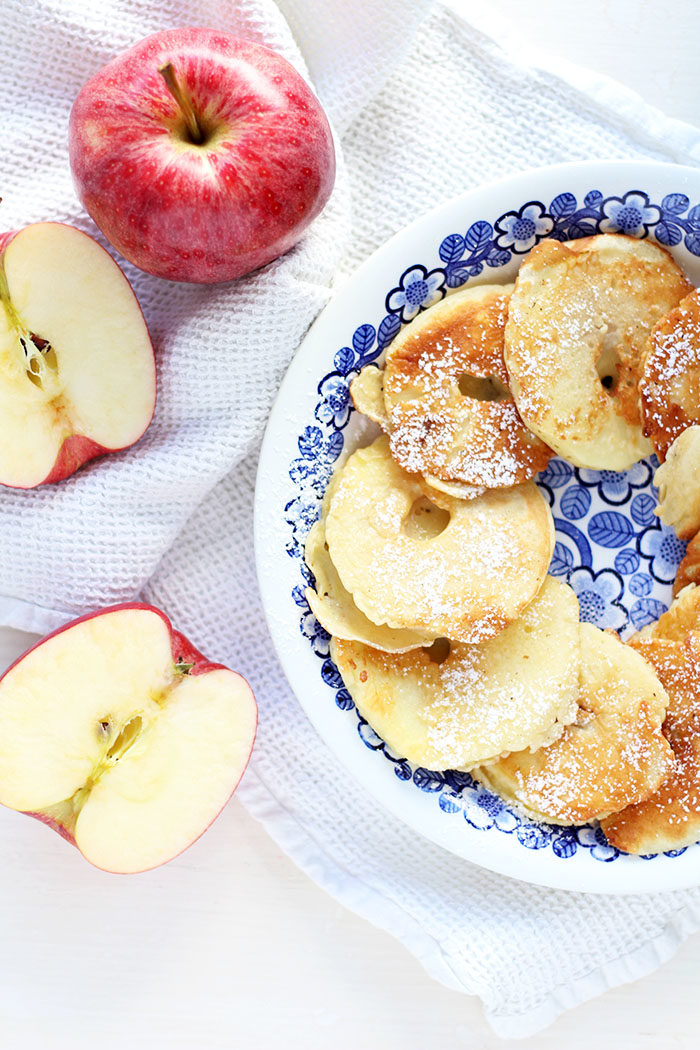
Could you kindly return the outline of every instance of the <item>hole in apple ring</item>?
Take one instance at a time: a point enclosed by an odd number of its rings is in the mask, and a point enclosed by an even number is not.
[[[426,497],[422,496],[415,501],[402,525],[403,532],[412,539],[423,540],[431,540],[441,534],[448,525],[450,518],[449,512],[439,507]]]
[[[614,392],[618,382],[618,370],[620,362],[616,346],[610,345],[604,347],[597,359],[595,367],[601,383],[605,391],[610,395]]]
[[[432,663],[443,664],[448,657],[451,650],[451,642],[445,637],[438,637],[429,647],[425,647],[424,649]]]
[[[484,377],[479,377],[466,373],[462,373],[457,380],[459,390],[462,395],[475,400],[497,402],[513,397],[510,390],[498,377],[491,375]]]

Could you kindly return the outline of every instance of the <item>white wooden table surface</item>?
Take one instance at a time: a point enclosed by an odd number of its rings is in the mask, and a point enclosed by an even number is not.
[[[506,1045],[486,1025],[478,1002],[435,984],[401,945],[333,901],[293,865],[234,799],[206,836],[176,862],[147,875],[120,879],[92,870],[74,850],[38,823],[8,811],[0,812],[3,861],[0,865],[0,1049],[5,1050],[80,1050],[123,1047],[266,1050],[275,1046],[302,1050],[417,1050],[441,1045],[486,1050]],[[488,0],[490,8],[522,36],[525,55],[527,40],[619,79],[669,114],[700,124],[700,9],[694,0]],[[547,1050],[619,1047],[691,1049],[700,1045],[700,937],[693,938],[657,973],[569,1012],[544,1033],[517,1045]],[[0,667],[25,646],[27,639],[7,631],[0,632]],[[467,13],[484,0],[462,0]]]

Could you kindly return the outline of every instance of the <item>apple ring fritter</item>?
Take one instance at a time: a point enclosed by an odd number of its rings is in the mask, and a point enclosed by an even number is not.
[[[505,334],[505,361],[516,404],[525,424],[558,453],[575,465],[596,469],[624,470],[651,452],[651,443],[642,433],[638,385],[648,339],[655,324],[687,294],[691,286],[668,252],[652,242],[615,234],[604,234],[563,243],[553,240],[542,241],[523,262],[510,301]]]
[[[398,334],[387,350],[383,386],[392,455],[405,470],[432,475],[446,483],[454,482],[491,488],[511,486],[530,479],[546,466],[553,452],[525,427],[515,407],[503,358],[503,336],[511,286],[484,285],[454,293],[421,314]]]
[[[577,717],[555,742],[537,751],[519,751],[473,771],[474,776],[505,799],[513,802],[533,820],[559,824],[584,824],[651,796],[674,768],[673,753],[661,730],[669,699],[655,672],[636,651],[620,641],[615,634],[602,631],[588,623],[580,624],[581,662]]]
[[[547,502],[532,482],[502,491],[496,489],[469,501],[445,499],[441,509],[426,498],[418,481],[399,467],[391,457],[386,435],[352,454],[338,473],[326,523],[326,538],[331,558],[346,589],[352,594],[355,604],[373,621],[467,642],[485,641],[507,626],[536,595],[546,575],[554,542],[553,520]]]
[[[700,293],[695,289],[657,324],[651,335],[639,387],[645,433],[651,440],[659,459],[663,462],[673,441],[687,428],[700,422]]]
[[[355,408],[381,427],[386,432],[390,432],[390,425],[384,401],[384,372],[373,365],[368,365],[354,378],[350,385],[350,392]],[[443,506],[444,495],[458,499],[471,499],[486,492],[485,486],[478,486],[458,481],[447,482],[436,476],[416,474],[426,496],[439,506]]]
[[[430,769],[467,768],[498,756],[504,751],[543,744],[556,738],[577,711],[579,648],[578,602],[571,587],[548,576],[539,594],[520,617],[496,637],[477,646],[440,639],[432,647],[403,654],[387,654],[357,643],[333,640],[330,653],[360,713],[395,753],[416,764]]]
[[[673,527],[680,539],[688,540],[700,530],[700,426],[692,426],[680,433],[667,450],[666,458],[656,472],[654,482],[658,490],[657,514],[664,524]]]
[[[669,700],[663,731],[675,754],[675,766],[659,788],[647,799],[627,807],[602,822],[603,831],[611,844],[628,853],[649,854],[691,845],[700,839],[700,635],[690,632],[682,642],[659,638],[637,639],[631,643],[653,668],[667,692]]]
[[[391,628],[384,624],[375,624],[356,607],[351,595],[343,585],[328,552],[325,533],[325,521],[335,486],[336,478],[332,478],[323,500],[321,517],[310,530],[305,547],[305,559],[315,578],[315,588],[306,588],[305,595],[309,606],[318,621],[331,635],[347,640],[358,641],[384,651],[403,652],[431,644],[435,637],[422,632]]]

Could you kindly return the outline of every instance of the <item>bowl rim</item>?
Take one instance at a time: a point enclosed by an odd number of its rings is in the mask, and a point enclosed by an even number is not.
[[[607,196],[639,191],[659,196],[674,192],[686,192],[692,203],[700,203],[700,169],[662,162],[617,160],[572,162],[530,169],[471,189],[423,213],[377,248],[333,295],[309,329],[291,361],[270,411],[258,461],[254,507],[254,546],[256,570],[263,608],[273,644],[288,682],[315,730],[348,772],[388,811],[432,842],[477,865],[515,879],[554,888],[595,893],[642,893],[684,888],[700,884],[700,843],[677,857],[657,856],[653,863],[622,854],[610,865],[592,859],[588,850],[579,851],[571,858],[551,857],[550,851],[526,849],[518,842],[516,854],[512,835],[486,835],[462,821],[435,819],[436,806],[424,792],[406,793],[405,784],[356,737],[357,743],[347,747],[347,731],[340,730],[343,714],[328,699],[328,689],[316,670],[314,683],[308,683],[304,646],[312,656],[308,641],[300,634],[291,601],[280,602],[281,558],[298,565],[285,551],[285,531],[279,510],[286,504],[275,496],[295,452],[287,456],[298,436],[297,421],[302,427],[314,414],[300,412],[301,400],[316,395],[319,377],[318,361],[323,360],[332,368],[333,353],[341,344],[336,333],[353,331],[348,315],[349,304],[383,302],[389,274],[398,277],[406,268],[406,260],[413,256],[425,263],[447,233],[482,218],[495,216],[534,200],[548,201],[565,190],[583,195],[595,187]],[[362,304],[358,315],[375,316],[371,308]],[[313,699],[322,692],[326,691],[320,704]],[[290,417],[290,396],[296,404]]]

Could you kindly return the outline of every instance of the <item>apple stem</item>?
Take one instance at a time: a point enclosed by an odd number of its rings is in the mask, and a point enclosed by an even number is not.
[[[191,102],[179,81],[177,77],[172,63],[168,62],[158,70],[162,77],[170,93],[177,103],[183,115],[191,141],[195,144],[200,145],[204,142],[205,135],[201,128]]]

